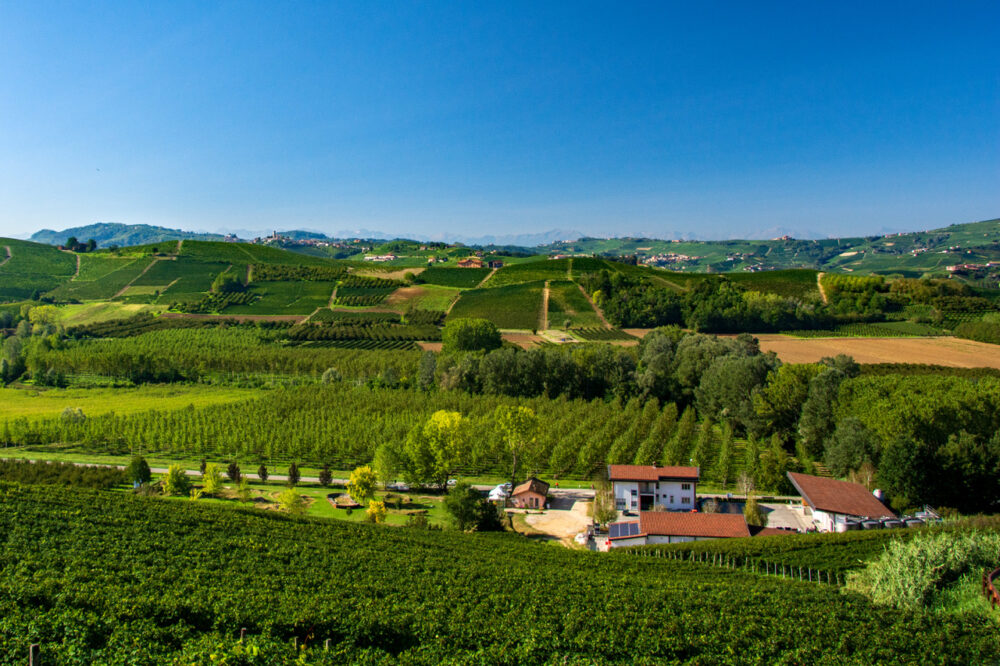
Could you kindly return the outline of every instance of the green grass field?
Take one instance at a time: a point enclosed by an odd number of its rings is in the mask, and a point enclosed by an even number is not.
[[[146,385],[138,388],[118,389],[51,389],[43,390],[0,388],[0,421],[17,418],[36,419],[59,416],[66,408],[79,409],[87,416],[96,416],[113,412],[117,414],[135,413],[154,409],[164,411],[184,408],[190,405],[201,407],[238,401],[260,396],[260,392],[252,389],[190,385],[174,385],[166,386]]]
[[[567,281],[552,281],[549,285],[548,320],[550,328],[562,328],[568,319],[571,327],[602,327],[602,322],[593,308],[576,283]]]
[[[533,282],[500,287],[487,288],[464,291],[449,315],[448,319],[471,317],[481,318],[490,320],[500,328],[509,329],[536,329],[539,325],[542,303],[543,282]]]

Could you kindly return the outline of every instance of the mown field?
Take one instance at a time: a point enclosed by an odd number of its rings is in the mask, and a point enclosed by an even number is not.
[[[543,282],[531,282],[522,284],[511,284],[501,287],[489,287],[464,291],[458,301],[453,307],[449,315],[449,320],[464,317],[476,317],[491,320],[498,328],[513,329],[536,329],[540,325]]]
[[[54,388],[35,390],[0,388],[0,424],[9,419],[24,419],[28,420],[64,418],[63,413],[67,410],[80,410],[86,419],[107,414],[128,414],[152,410],[169,411],[190,407],[199,409],[259,397],[259,391],[229,387],[189,385],[170,385],[164,386],[146,385],[135,388],[101,389],[64,389]],[[66,418],[78,418],[75,414]]]
[[[112,493],[2,484],[0,488],[0,554],[7,593],[0,598],[0,664],[24,664],[28,644],[40,643],[46,663],[70,664],[209,663],[211,654],[238,663],[248,647],[258,652],[257,663],[291,663],[297,657],[312,663],[556,663],[745,663],[748,654],[760,663],[895,663],[913,657],[940,664],[988,663],[1000,658],[1000,639],[993,622],[981,618],[936,616],[877,607],[861,596],[838,593],[830,588],[686,563],[637,558],[612,558],[543,546],[509,534],[467,534],[331,522]],[[248,630],[245,645],[237,646],[240,627]]]

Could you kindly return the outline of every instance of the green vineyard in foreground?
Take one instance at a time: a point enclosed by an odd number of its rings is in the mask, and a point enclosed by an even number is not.
[[[840,593],[836,588],[652,558],[610,557],[543,546],[510,534],[470,534],[289,518],[278,514],[108,493],[0,483],[0,564],[4,572],[0,602],[0,664],[24,664],[30,643],[40,644],[43,663],[73,666],[86,664],[211,663],[346,663],[634,663],[745,664],[779,664],[898,664],[917,654],[924,663],[947,664],[990,663],[1000,658],[1000,638],[994,622],[970,616],[941,616],[876,607],[860,595]],[[237,644],[240,628],[248,629],[245,645]],[[238,655],[248,649],[259,653],[252,659]]]

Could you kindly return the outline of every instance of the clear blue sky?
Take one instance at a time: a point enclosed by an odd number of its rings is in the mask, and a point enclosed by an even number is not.
[[[599,235],[684,233],[717,238],[760,234],[776,227],[835,235],[876,233],[882,229],[919,229],[1000,216],[1000,2],[677,3],[237,2],[1,2],[0,14],[0,236],[107,221],[156,224],[192,229],[371,229],[406,235],[520,233],[559,228]]]

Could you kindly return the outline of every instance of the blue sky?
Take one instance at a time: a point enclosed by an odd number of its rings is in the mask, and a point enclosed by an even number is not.
[[[995,49],[1000,3],[977,3],[498,3],[0,2],[0,236],[107,221],[200,229],[364,229],[423,236],[532,233],[557,228],[597,235],[759,236],[777,228],[827,235],[870,234],[885,229],[921,229],[1000,216],[1000,57]]]

